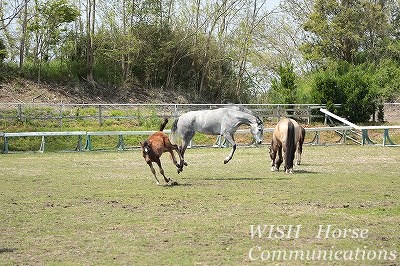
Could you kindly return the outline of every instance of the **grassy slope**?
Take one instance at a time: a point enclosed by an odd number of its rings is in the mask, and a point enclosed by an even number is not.
[[[252,247],[259,246],[264,250],[283,249],[328,249],[332,250],[366,248],[370,250],[383,249],[400,252],[399,220],[400,216],[400,184],[397,179],[400,168],[400,157],[398,148],[347,146],[320,147],[306,146],[303,157],[304,165],[297,168],[297,174],[270,173],[266,147],[250,148],[239,147],[232,161],[224,166],[223,161],[229,149],[194,149],[187,152],[188,167],[179,176],[166,154],[163,158],[166,174],[179,182],[179,186],[156,186],[153,178],[139,151],[117,153],[113,152],[22,154],[1,155],[0,198],[2,205],[0,212],[0,265],[27,264],[92,264],[101,265],[124,264],[147,265],[176,264],[238,265],[251,263],[247,254]],[[302,224],[302,230],[299,239],[279,240],[250,238],[250,228],[251,224]],[[315,239],[319,224],[325,225],[332,224],[337,228],[360,228],[369,230],[367,239]],[[396,261],[364,261],[368,264],[377,265],[399,263],[398,257]],[[332,261],[318,261],[317,266],[324,263],[332,265]],[[305,263],[297,260],[290,265]]]

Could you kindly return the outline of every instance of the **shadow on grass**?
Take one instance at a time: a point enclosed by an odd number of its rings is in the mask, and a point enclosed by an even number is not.
[[[297,174],[320,174],[320,172],[311,171],[305,170],[301,170],[302,169],[298,170],[294,170],[294,174],[296,175]]]
[[[10,253],[15,251],[15,249],[11,248],[0,248],[0,254],[3,253]]]
[[[297,176],[301,175],[318,174],[320,173],[318,172],[311,171],[305,170],[295,170],[293,174],[287,174],[282,171],[276,172],[274,172],[273,176],[274,176],[276,180],[290,180]],[[280,175],[279,177],[276,175]]]
[[[213,180],[220,181],[248,181],[263,180],[267,178],[253,178],[237,177],[238,178],[233,177],[230,177],[226,178],[205,178],[202,180],[213,181]]]
[[[159,186],[162,187],[169,188],[178,187],[183,187],[192,186],[192,184],[190,183],[180,183],[176,182],[172,184],[163,184]]]

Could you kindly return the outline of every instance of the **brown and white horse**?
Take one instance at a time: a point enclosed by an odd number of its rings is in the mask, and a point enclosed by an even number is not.
[[[273,133],[272,140],[270,148],[270,157],[272,161],[271,163],[272,165],[271,171],[278,171],[280,166],[283,162],[282,153],[283,153],[285,164],[284,169],[286,173],[293,173],[293,164],[295,157],[296,149],[298,154],[297,159],[297,164],[300,164],[301,160],[302,146],[304,141],[305,133],[305,129],[298,124],[294,119],[285,118],[278,122],[275,128]]]
[[[156,172],[152,164],[154,161],[159,167],[160,172],[164,178],[164,179],[167,184],[177,184],[176,182],[171,180],[171,179],[166,177],[163,168],[162,169],[160,158],[163,152],[169,152],[174,163],[178,169],[179,174],[182,170],[176,159],[173,151],[175,150],[179,156],[180,161],[184,160],[183,159],[181,153],[176,145],[172,145],[168,137],[163,131],[168,121],[166,117],[163,122],[160,126],[160,130],[154,133],[143,143],[141,145],[142,154],[146,162],[149,166],[156,180],[157,184],[159,184],[159,180],[157,179]]]

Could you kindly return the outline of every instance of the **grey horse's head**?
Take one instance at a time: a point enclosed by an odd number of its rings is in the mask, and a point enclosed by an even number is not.
[[[262,120],[258,117],[256,117],[256,123],[251,124],[251,132],[254,137],[255,141],[256,144],[258,145],[262,143],[263,139],[263,134],[264,126]]]

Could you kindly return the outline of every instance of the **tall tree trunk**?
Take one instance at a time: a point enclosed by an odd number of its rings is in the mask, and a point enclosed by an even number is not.
[[[126,0],[123,0],[122,3],[122,26],[123,34],[125,37],[127,33],[126,26],[127,22],[126,7]],[[124,83],[125,82],[127,75],[127,57],[128,59],[127,53],[122,53],[121,64],[123,79]],[[124,45],[128,45],[128,43],[124,41]]]
[[[244,34],[244,38],[243,45],[241,48],[240,56],[239,61],[240,59],[239,70],[236,85],[235,95],[237,99],[241,102],[243,101],[243,92],[242,83],[246,69],[247,60],[251,43],[250,42],[255,28],[257,23],[256,21],[257,19],[257,15],[258,9],[257,4],[257,0],[254,0],[253,5],[252,13],[247,17],[246,21],[246,25]]]
[[[26,36],[27,24],[27,7],[29,0],[25,0],[24,3],[22,14],[22,31],[20,43],[19,54],[19,68],[22,69],[24,61],[25,49]]]
[[[95,14],[95,0],[87,0],[87,52],[87,56],[86,65],[87,75],[86,77],[88,82],[95,88],[97,84],[93,77],[94,57],[93,38],[94,34]]]

